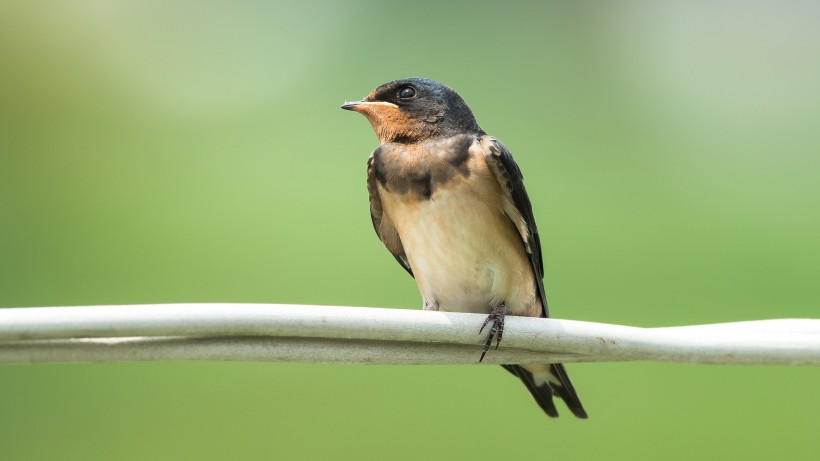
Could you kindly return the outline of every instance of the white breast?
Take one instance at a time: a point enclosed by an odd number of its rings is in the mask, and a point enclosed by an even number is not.
[[[385,209],[399,234],[404,249],[425,302],[446,311],[471,312],[489,312],[491,308],[503,302],[511,314],[537,316],[541,309],[536,297],[532,269],[517,230],[502,209],[500,189],[494,179],[487,176],[462,182],[440,189],[428,200],[414,200],[379,189]]]

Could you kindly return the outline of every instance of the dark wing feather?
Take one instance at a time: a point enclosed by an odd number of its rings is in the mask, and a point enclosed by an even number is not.
[[[526,227],[522,229],[521,223],[517,223],[518,216],[510,216],[522,235],[522,240],[532,266],[535,276],[538,294],[543,306],[542,317],[548,317],[549,313],[543,283],[544,270],[539,236],[529,198],[524,185],[522,173],[507,148],[498,140],[489,136],[484,136],[481,140],[485,158],[490,168],[494,173],[504,192],[512,202]]]
[[[506,147],[496,139],[485,135],[481,141],[486,162],[495,175],[507,198],[511,200],[515,209],[506,211],[521,235],[524,248],[527,253],[535,275],[537,290],[543,306],[542,317],[548,317],[548,309],[543,284],[544,271],[539,237],[532,210],[531,204],[524,186],[521,171]],[[553,401],[553,395],[563,399],[570,410],[579,418],[586,419],[587,415],[565,369],[562,364],[550,364],[548,373],[537,381],[531,372],[519,365],[503,365],[504,368],[522,381],[538,404],[546,414],[552,417],[559,416]]]
[[[373,225],[376,232],[380,239],[401,266],[413,277],[413,273],[405,253],[398,233],[391,223],[383,215],[383,209],[377,186],[378,180],[376,176],[375,160],[375,156],[371,155],[368,160],[367,165],[367,185],[369,194],[370,210]]]

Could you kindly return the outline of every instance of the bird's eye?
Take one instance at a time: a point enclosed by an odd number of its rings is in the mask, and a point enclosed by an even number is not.
[[[400,99],[410,99],[416,96],[416,89],[411,86],[406,86],[402,88],[401,88],[398,95]]]

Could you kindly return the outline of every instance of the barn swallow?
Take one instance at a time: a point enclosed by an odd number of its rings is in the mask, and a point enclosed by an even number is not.
[[[424,309],[489,314],[479,332],[489,325],[489,334],[480,357],[480,362],[495,339],[497,349],[503,335],[505,315],[548,317],[548,312],[542,279],[544,274],[539,237],[530,203],[519,167],[505,146],[480,128],[471,110],[459,94],[439,82],[420,78],[409,78],[382,84],[361,101],[344,103],[340,108],[364,114],[381,142],[367,161],[367,181],[372,221],[379,238],[403,268],[414,277],[423,298]],[[563,365],[559,363],[528,363],[502,366],[522,381],[544,412],[551,417],[559,416],[552,396],[559,396],[577,418],[587,418],[586,413]]]

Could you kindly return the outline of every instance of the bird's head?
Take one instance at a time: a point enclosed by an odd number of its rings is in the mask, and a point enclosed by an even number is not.
[[[436,81],[420,78],[407,78],[386,83],[378,87],[362,100],[343,104],[341,108],[361,113],[368,119],[382,143],[395,142],[409,143],[422,141],[427,139],[466,133],[483,133],[469,108],[460,95],[450,88]]]

